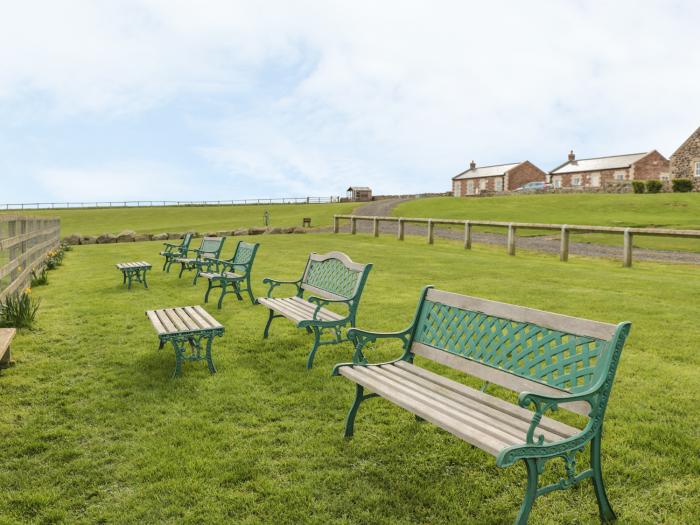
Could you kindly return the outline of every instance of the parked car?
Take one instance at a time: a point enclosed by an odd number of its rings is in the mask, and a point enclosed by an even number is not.
[[[520,192],[529,192],[542,191],[546,191],[552,188],[552,185],[548,183],[540,181],[533,181],[535,182],[530,182],[513,191]]]

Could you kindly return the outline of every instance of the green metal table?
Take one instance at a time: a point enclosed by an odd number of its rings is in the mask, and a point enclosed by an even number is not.
[[[159,349],[163,348],[167,342],[171,343],[175,351],[176,363],[173,377],[180,375],[183,361],[193,361],[206,360],[210,372],[215,374],[216,370],[212,358],[212,345],[214,337],[223,335],[225,328],[200,306],[179,307],[145,311],[158,335],[160,343]],[[189,345],[190,353],[186,351]]]
[[[140,261],[138,262],[128,262],[116,264],[117,269],[121,270],[123,277],[123,284],[128,283],[128,289],[131,289],[132,279],[134,279],[138,282],[143,283],[144,287],[148,288],[146,277],[146,272],[152,268],[151,264],[145,261]]]

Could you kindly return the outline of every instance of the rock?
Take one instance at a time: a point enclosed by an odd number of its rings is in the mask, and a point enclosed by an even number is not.
[[[81,240],[81,235],[78,233],[65,237],[63,240],[67,243],[71,245],[79,245]]]
[[[182,233],[168,233],[168,239],[171,240],[177,240],[182,239],[183,235]]]
[[[289,234],[294,233],[295,227],[287,227],[289,228],[284,228],[282,229],[282,233]]]
[[[272,228],[267,228],[265,232],[267,234],[281,234],[282,232],[282,228],[276,227]]]
[[[301,227],[296,227],[293,229],[293,233],[296,234],[303,234],[307,233],[307,230],[305,228]]]
[[[118,237],[113,234],[110,233],[106,233],[99,236],[98,236],[96,240],[97,244],[102,244],[115,243],[117,242],[117,238]]]
[[[223,230],[225,231],[221,231],[217,232],[217,236],[222,237],[232,236],[233,235],[233,231],[229,230]]]
[[[258,235],[266,233],[267,229],[259,227],[254,227],[256,228],[251,228],[248,230],[248,234],[251,235]]]
[[[134,240],[138,242],[146,241],[150,241],[152,238],[152,234],[148,233],[143,233],[135,235]]]
[[[165,233],[157,233],[159,234],[154,234],[151,239],[155,241],[161,241],[168,240],[169,236],[169,234]]]
[[[238,229],[234,231],[234,235],[237,236],[241,236],[248,235],[248,229],[246,228],[242,228],[244,229]]]
[[[85,245],[96,244],[97,240],[97,236],[85,236],[81,238],[80,243],[81,245]]]
[[[117,242],[134,242],[136,234],[137,233],[131,230],[126,230],[124,231],[123,231],[117,235]]]

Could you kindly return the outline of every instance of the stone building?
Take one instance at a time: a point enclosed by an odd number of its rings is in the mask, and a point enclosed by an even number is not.
[[[670,156],[670,167],[672,178],[687,178],[695,181],[696,187],[700,185],[700,127]]]
[[[452,185],[453,195],[457,197],[473,195],[478,195],[482,193],[495,193],[514,190],[529,182],[541,181],[545,182],[547,174],[529,161],[507,164],[477,167],[473,160],[469,169],[460,173],[452,178]]]
[[[347,198],[352,201],[372,201],[372,190],[368,187],[364,187],[352,186],[347,189]]]
[[[549,172],[549,180],[555,188],[604,188],[607,183],[637,180],[670,180],[670,165],[669,160],[655,150],[649,152],[583,159],[576,159],[572,150],[569,154],[568,161]]]

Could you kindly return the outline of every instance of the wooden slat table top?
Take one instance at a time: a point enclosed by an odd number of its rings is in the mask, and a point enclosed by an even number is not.
[[[151,264],[145,261],[138,261],[136,262],[125,262],[116,264],[116,267],[121,270],[130,269],[136,269],[151,268],[152,266]]]
[[[221,330],[225,328],[200,306],[187,306],[145,311],[148,317],[159,336],[215,330]]]
[[[16,333],[16,328],[0,328],[0,355],[4,354],[5,350],[10,346],[10,344]]]

